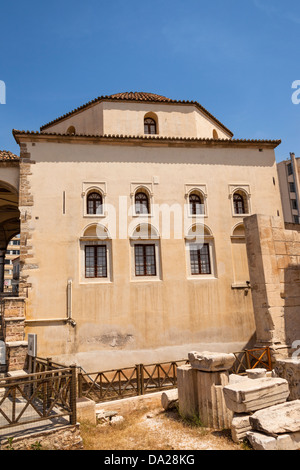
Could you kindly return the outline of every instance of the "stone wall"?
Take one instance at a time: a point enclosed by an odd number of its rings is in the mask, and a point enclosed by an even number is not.
[[[285,357],[291,354],[296,347],[296,342],[300,340],[300,232],[296,230],[289,230],[284,227],[281,218],[258,215],[254,215],[244,219],[251,286],[256,326],[256,337],[258,346],[269,345],[273,350],[276,357]]]
[[[25,340],[25,299],[20,297],[8,297],[1,299],[2,323],[2,327],[6,348],[6,363],[8,371],[13,371],[25,369],[28,349],[28,344]]]
[[[3,440],[0,443],[0,450],[72,450],[83,450],[83,445],[82,438],[81,438],[79,425],[74,426],[69,426],[61,428],[30,435],[23,437],[13,438],[11,442]]]
[[[34,257],[32,250],[31,240],[33,230],[31,226],[32,214],[32,208],[34,204],[33,196],[31,193],[30,177],[32,173],[31,168],[34,163],[36,162],[31,159],[31,155],[28,150],[26,143],[20,144],[20,170],[19,193],[19,204],[21,228],[20,239],[20,274],[19,289],[20,295],[28,296],[28,290],[32,287],[30,282],[28,280],[29,275],[27,271],[31,269],[36,269],[37,267],[32,261]]]

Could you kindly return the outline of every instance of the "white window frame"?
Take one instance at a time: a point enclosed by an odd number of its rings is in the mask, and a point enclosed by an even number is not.
[[[152,183],[131,183],[131,189],[130,193],[131,203],[131,216],[134,217],[148,218],[154,216],[154,212],[153,208],[154,204],[153,185]],[[135,195],[139,192],[143,192],[148,196],[149,206],[149,213],[147,214],[137,214],[135,210]]]
[[[208,199],[207,186],[204,184],[186,184],[185,187],[185,196],[187,208],[187,217],[190,218],[199,218],[199,219],[208,217]],[[204,213],[202,214],[192,214],[190,208],[190,203],[189,199],[191,194],[194,194],[192,193],[196,193],[200,194],[203,198],[204,204]]]
[[[215,245],[213,237],[206,236],[201,240],[195,241],[186,236],[185,244],[186,252],[187,272],[187,276],[188,280],[210,280],[217,279],[217,270],[215,250]],[[210,260],[211,274],[192,274],[191,266],[190,251],[191,246],[202,244],[206,244],[205,243],[209,245],[209,252]]]
[[[131,281],[138,282],[154,282],[161,281],[162,279],[161,259],[160,252],[160,241],[159,237],[155,238],[147,239],[140,239],[135,237],[131,237],[130,240],[130,273]],[[135,255],[135,245],[154,245],[155,247],[156,276],[136,276]]]
[[[84,237],[80,239],[80,269],[79,278],[80,284],[107,284],[113,282],[112,275],[112,239],[99,240],[95,240],[94,238],[89,239],[88,237]],[[86,246],[106,246],[107,273],[107,278],[85,278],[85,254],[86,250],[85,249]]]
[[[234,185],[236,184],[230,184],[229,187],[229,197],[231,204],[231,209],[232,217],[239,218],[243,218],[252,214],[251,203],[251,198],[250,185],[248,184],[240,184]],[[236,214],[234,208],[233,198],[234,194],[238,191],[243,191],[247,199],[248,211],[247,213],[241,214]]]
[[[106,183],[104,182],[85,182],[87,183],[83,183],[82,188],[83,210],[83,217],[86,218],[96,219],[103,218],[107,217],[106,202],[107,190]],[[102,198],[102,209],[103,207],[102,213],[96,214],[88,214],[87,209],[87,199],[88,195],[93,192],[96,192],[100,194]]]

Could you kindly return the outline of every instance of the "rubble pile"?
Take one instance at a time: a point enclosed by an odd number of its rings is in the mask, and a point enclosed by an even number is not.
[[[223,388],[224,396],[227,407],[234,412],[231,427],[232,440],[237,443],[243,441],[246,437],[255,450],[300,450],[300,400],[287,401],[290,395],[288,380],[276,377],[268,377],[266,371],[262,370],[248,371],[248,376],[234,381]]]
[[[278,375],[277,371],[269,372],[264,369],[252,369],[246,371],[246,377],[228,373],[235,359],[234,355],[209,352],[190,352],[189,357],[189,364],[177,369],[178,393],[165,394],[162,403],[165,409],[177,406],[181,415],[187,417],[197,417],[204,426],[219,430],[230,428],[233,441],[238,444],[247,439],[255,450],[300,450],[300,400],[297,394],[298,381],[293,380],[294,388],[290,390],[290,381]]]

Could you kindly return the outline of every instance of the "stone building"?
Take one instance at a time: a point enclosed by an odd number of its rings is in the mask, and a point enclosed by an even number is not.
[[[243,218],[256,213],[282,217],[282,212],[274,150],[281,141],[238,140],[233,138],[233,133],[197,102],[177,101],[149,93],[124,93],[101,97],[41,127],[40,132],[12,131],[20,149],[20,158],[3,159],[0,163],[0,187],[9,188],[14,217],[2,216],[2,226],[7,225],[10,231],[2,238],[2,250],[6,249],[7,240],[20,231],[20,277],[19,294],[25,303],[25,332],[38,334],[38,356],[49,357],[66,364],[75,361],[89,371],[129,366],[138,363],[184,359],[187,351],[205,349],[227,352],[238,351],[255,343],[255,324],[249,278]],[[20,229],[16,223],[18,209],[20,213]]]

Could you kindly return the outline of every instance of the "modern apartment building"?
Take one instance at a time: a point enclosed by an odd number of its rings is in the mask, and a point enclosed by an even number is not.
[[[290,158],[279,163],[277,165],[281,196],[284,221],[287,223],[300,224],[300,183],[299,185],[300,177],[300,158],[297,158],[294,153],[290,153]]]

